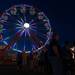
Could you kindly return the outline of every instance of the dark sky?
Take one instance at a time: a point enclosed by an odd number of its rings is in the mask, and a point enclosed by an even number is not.
[[[74,3],[72,0],[0,0],[0,11],[5,11],[3,10],[7,9],[13,5],[18,4],[27,4],[32,5],[39,8],[40,9],[45,12],[45,14],[49,17],[51,24],[52,27],[54,31],[58,32],[60,34],[61,42],[64,42],[65,40],[74,41],[75,39],[75,4],[74,6],[75,1]]]

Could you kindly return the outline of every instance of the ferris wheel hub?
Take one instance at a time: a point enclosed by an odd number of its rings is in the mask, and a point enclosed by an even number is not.
[[[29,28],[30,26],[30,24],[28,23],[24,23],[24,28]]]

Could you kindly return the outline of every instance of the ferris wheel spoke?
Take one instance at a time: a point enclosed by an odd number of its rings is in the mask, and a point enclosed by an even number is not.
[[[16,32],[14,36],[10,41],[9,45],[11,46],[15,44],[20,37],[19,35],[21,30],[20,30]]]
[[[19,30],[15,33],[15,34],[19,33],[23,30],[21,29]]]
[[[24,16],[24,22],[26,22],[27,21],[25,15]]]
[[[7,40],[8,42],[10,38],[9,36],[3,39],[3,43],[6,45],[8,45],[8,44]]]
[[[36,31],[37,31],[37,27],[35,26],[31,26],[30,29]]]
[[[39,35],[39,37],[45,40],[46,38],[47,40],[47,36],[45,36]]]
[[[16,25],[21,27],[22,25],[17,23]]]
[[[30,28],[31,31],[37,32],[37,30],[33,28]]]
[[[25,38],[26,36],[26,31],[25,33]]]
[[[6,45],[7,45],[9,44],[5,41],[2,42]]]
[[[23,27],[16,27],[16,29],[21,29]]]
[[[17,44],[16,42],[13,46],[13,50],[18,52],[22,53],[22,51],[18,49],[17,48]]]
[[[17,20],[19,24],[23,25],[23,23],[21,21]]]
[[[16,43],[14,43],[13,47],[15,48],[16,47]]]
[[[23,30],[22,32],[21,30],[20,36],[22,36],[25,30]]]
[[[29,23],[31,24],[35,23],[34,22],[33,18]]]
[[[39,35],[44,37],[48,36],[44,33],[38,32]]]
[[[27,32],[30,38],[30,32],[28,30]]]
[[[9,14],[6,10],[6,14],[9,16],[11,16],[10,13]]]
[[[26,47],[24,43],[24,52],[26,49]]]
[[[24,25],[24,21],[21,17],[21,21]]]
[[[2,32],[6,32],[7,29],[4,29],[3,27]]]
[[[39,41],[38,37],[35,37],[37,36],[33,34],[32,36],[31,34],[31,39],[33,43],[37,45],[39,48],[40,46],[40,39]]]
[[[32,38],[31,37],[32,41],[33,44],[34,42],[34,46],[35,44],[38,48],[39,47],[39,43],[37,43],[37,41]],[[32,48],[35,49],[36,49],[36,47]],[[32,47],[33,47],[33,46],[32,45]]]
[[[25,40],[24,41],[24,51],[26,49]],[[24,36],[26,37],[26,32],[24,32]]]
[[[34,45],[36,44],[32,44],[32,51],[33,53],[35,49],[36,51],[37,47]]]
[[[36,26],[36,23],[32,23],[31,26]]]
[[[34,28],[38,28],[35,26],[31,26],[31,28],[36,29]]]
[[[38,37],[44,40],[46,40],[47,39],[47,35],[43,33],[40,32],[39,33],[37,33],[37,37]],[[37,32],[37,31],[36,31]],[[36,37],[36,36],[35,37]]]
[[[13,49],[14,51],[22,53],[22,51],[17,49]]]
[[[39,28],[40,31],[44,31],[48,29],[43,28]]]
[[[11,38],[9,36],[4,39],[5,40],[7,40]]]

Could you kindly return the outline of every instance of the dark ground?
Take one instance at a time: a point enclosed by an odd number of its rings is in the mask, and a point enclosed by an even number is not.
[[[17,65],[12,65],[14,64],[10,65],[0,65],[0,75],[4,75],[7,74],[5,75],[13,74],[13,75],[17,74],[22,75],[52,75],[50,67],[48,70],[46,69],[42,71],[43,70],[38,71],[36,67],[34,70],[30,70],[30,68],[28,67],[24,67],[21,69],[18,68]],[[72,71],[71,72],[73,73],[69,75],[75,75],[75,65],[72,66]]]
[[[35,71],[29,70],[29,68],[28,67],[24,68],[24,66],[22,70],[21,69],[19,70],[17,66],[18,65],[0,65],[0,74],[3,75],[4,74],[5,75],[5,74],[9,75],[10,74],[15,74],[13,75],[17,74],[21,75],[19,74],[24,75],[41,75],[39,74],[46,75],[52,75],[50,73],[45,71],[42,71],[38,72],[40,71]]]

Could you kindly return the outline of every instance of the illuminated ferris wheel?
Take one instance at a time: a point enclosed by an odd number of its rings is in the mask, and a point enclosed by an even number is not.
[[[21,52],[23,51],[31,53],[29,52],[35,52],[39,50],[45,46],[49,40],[49,38],[51,35],[51,26],[49,20],[45,14],[36,8],[35,8],[32,6],[27,5],[23,4],[21,5],[16,5],[11,7],[3,13],[1,17],[0,18],[0,34],[1,38],[0,39],[1,45],[3,45],[10,48],[15,51]]]

